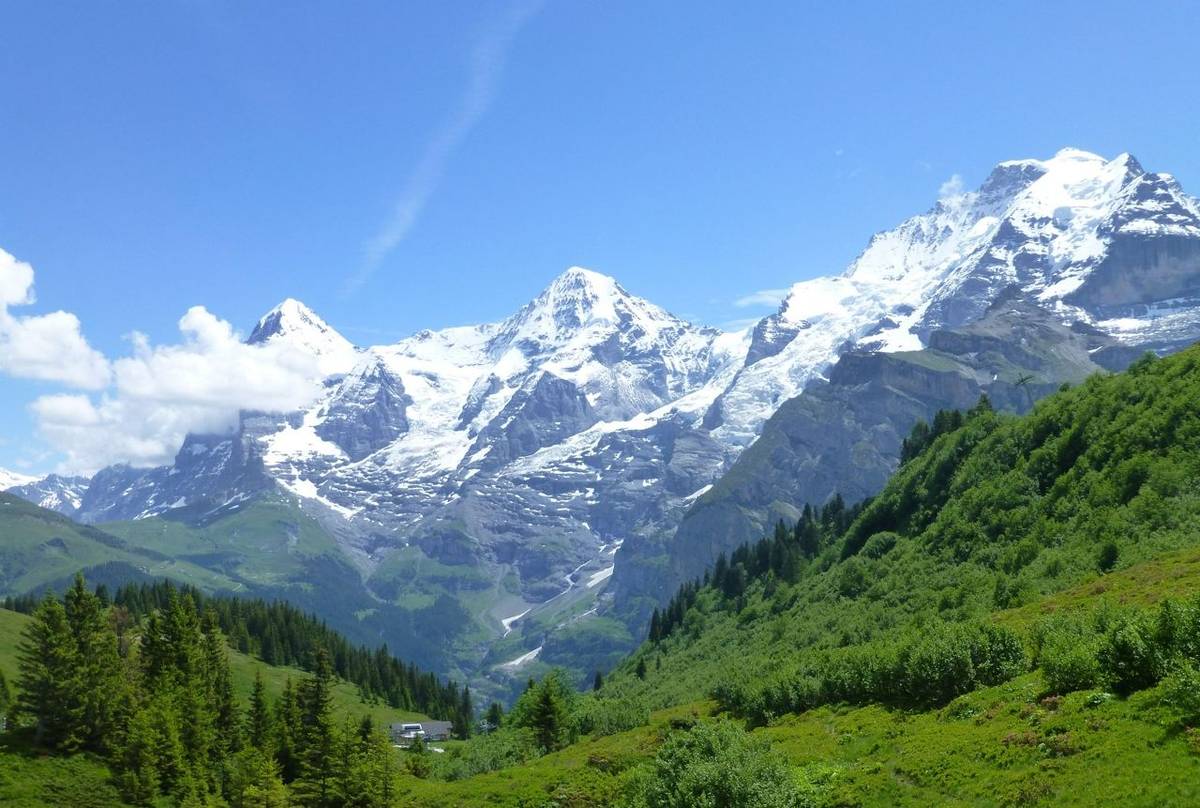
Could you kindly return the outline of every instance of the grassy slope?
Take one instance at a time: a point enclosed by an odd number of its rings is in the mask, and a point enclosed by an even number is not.
[[[127,542],[109,532],[77,524],[58,514],[38,507],[9,494],[0,493],[0,594],[22,594],[51,582],[68,578],[81,568],[112,562],[124,562],[152,576],[167,576],[208,589],[228,588],[233,585],[224,575],[188,561],[170,559],[150,546]]]
[[[303,514],[295,504],[281,495],[268,495],[253,500],[240,509],[207,524],[196,526],[161,518],[105,524],[105,530],[129,541],[132,545],[151,548],[175,558],[192,558],[207,567],[225,571],[239,579],[262,586],[276,586],[290,583],[293,576],[303,571],[302,559],[328,554],[341,555],[335,542],[313,519]]]
[[[1158,688],[1089,707],[1089,692],[1074,693],[1059,701],[1042,699],[1041,675],[1035,672],[997,687],[975,691],[936,711],[914,712],[876,706],[823,708],[784,718],[754,733],[767,738],[799,769],[829,777],[824,803],[845,806],[940,805],[1095,805],[1102,797],[1105,804],[1190,805],[1200,803],[1200,735],[1183,731],[1170,711],[1160,706]],[[581,800],[577,804],[603,804],[616,800],[636,765],[650,757],[673,717],[711,714],[712,702],[698,702],[653,713],[650,726],[604,738],[586,739],[562,751],[526,764],[454,783],[427,782],[405,777],[403,794],[415,804],[426,806],[517,806],[554,797]],[[998,612],[993,619],[1016,628],[1029,627],[1039,616],[1064,609],[1093,607],[1103,601],[1121,604],[1146,604],[1200,593],[1200,549],[1192,548],[1102,576],[1023,607]]]
[[[1021,630],[1048,612],[1100,603],[1139,604],[1200,592],[1200,410],[1200,348],[1168,359],[1137,363],[1131,373],[1091,379],[1042,403],[1025,419],[980,413],[902,468],[840,543],[823,552],[794,585],[753,583],[736,609],[707,589],[680,627],[659,646],[645,645],[606,680],[604,691],[661,707],[698,702],[718,682],[741,677],[759,687],[796,669],[800,656],[888,636],[928,620],[995,619]],[[1200,735],[1183,731],[1176,714],[1161,706],[1157,689],[1087,707],[1088,692],[1042,703],[1040,674],[1032,673],[995,688],[968,694],[940,711],[910,712],[879,707],[825,708],[790,716],[757,731],[773,739],[798,767],[833,764],[835,773],[827,795],[831,804],[1124,804],[1195,804]],[[578,790],[582,801],[610,799],[623,777],[613,759],[645,757],[656,731],[644,729],[578,745],[541,761],[452,784],[411,784],[422,805],[516,804],[517,796]],[[1100,577],[1096,571],[1098,549],[1108,541],[1119,549],[1118,571]],[[644,682],[631,674],[636,659],[647,663]]]

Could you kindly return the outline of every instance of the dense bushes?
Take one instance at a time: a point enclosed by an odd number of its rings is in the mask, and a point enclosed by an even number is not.
[[[1174,684],[1189,681],[1196,664],[1200,664],[1200,601],[1200,596],[1184,603],[1167,599],[1154,610],[1117,610],[1105,606],[1085,615],[1075,614],[1051,617],[1035,626],[1031,637],[1035,652],[1035,661],[1042,671],[1047,688],[1052,692],[1061,693],[1101,686],[1123,695],[1152,686],[1165,677],[1173,677]]]
[[[1018,637],[1007,629],[983,623],[946,623],[935,621],[893,642],[874,642],[811,658],[801,663],[797,671],[764,686],[726,682],[716,688],[713,694],[722,708],[761,724],[776,715],[805,710],[831,703],[859,704],[876,702],[915,707],[938,705],[976,688],[1001,683],[1027,670],[1028,664]]]
[[[810,803],[804,789],[782,756],[772,751],[765,740],[752,738],[740,727],[728,721],[700,722],[688,729],[671,733],[659,748],[650,768],[633,787],[634,792],[627,804],[631,808],[689,808],[694,805],[711,808],[741,808],[746,805],[761,808],[799,808]]]

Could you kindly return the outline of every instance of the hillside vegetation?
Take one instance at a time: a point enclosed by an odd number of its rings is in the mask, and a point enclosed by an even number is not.
[[[572,727],[549,756],[501,757],[492,773],[409,786],[424,804],[686,804],[652,799],[670,737],[697,731],[679,713],[722,713],[743,723],[787,760],[795,777],[784,804],[1095,804],[1099,788],[1123,804],[1189,804],[1195,800],[1200,737],[1189,728],[1200,719],[1200,600],[1196,566],[1200,561],[1200,350],[1190,349],[1170,359],[1140,359],[1123,375],[1099,375],[1042,401],[1025,417],[999,415],[984,401],[964,415],[946,414],[913,432],[896,476],[842,528],[821,509],[724,559],[660,613],[650,639],[590,694],[571,704]],[[695,771],[675,772],[688,783]]]

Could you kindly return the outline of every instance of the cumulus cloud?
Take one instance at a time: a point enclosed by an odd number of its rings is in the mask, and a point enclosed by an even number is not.
[[[944,199],[962,194],[964,189],[964,185],[963,178],[957,172],[939,186],[939,198]]]
[[[77,394],[44,395],[31,405],[42,436],[66,455],[65,468],[88,472],[117,461],[145,467],[169,462],[188,433],[219,433],[235,429],[241,410],[285,412],[308,406],[319,393],[321,373],[317,357],[285,342],[245,345],[231,325],[201,307],[193,307],[178,321],[182,339],[179,344],[152,346],[144,335],[133,334],[134,355],[112,361],[114,384],[96,399]]]
[[[762,290],[743,296],[734,301],[734,305],[740,308],[751,307],[778,306],[789,291],[788,287],[781,289],[768,289]]]
[[[132,354],[109,361],[82,338],[78,317],[66,312],[18,318],[8,313],[8,307],[33,303],[33,267],[0,250],[0,371],[15,377],[55,381],[75,391],[40,396],[30,406],[41,436],[64,456],[63,471],[89,472],[118,461],[145,467],[169,462],[189,432],[210,433],[235,429],[241,410],[276,412],[293,411],[311,403],[320,392],[323,372],[317,355],[283,339],[254,345],[245,344],[232,326],[200,306],[189,309],[179,321],[180,341],[173,344],[153,345],[144,334],[131,334]]]
[[[468,81],[464,94],[448,119],[436,130],[394,204],[391,215],[382,226],[366,243],[364,261],[358,272],[348,279],[343,292],[350,295],[367,281],[383,261],[408,235],[439,183],[451,155],[490,109],[512,44],[522,28],[543,5],[543,0],[519,0],[510,5],[502,16],[480,39],[471,53]]]
[[[83,336],[78,318],[69,312],[57,311],[43,315],[18,316],[11,313],[9,308],[34,304],[34,273],[31,265],[0,249],[0,370],[14,377],[65,383],[82,389],[100,389],[108,384],[110,377],[110,367],[103,355],[91,347]]]

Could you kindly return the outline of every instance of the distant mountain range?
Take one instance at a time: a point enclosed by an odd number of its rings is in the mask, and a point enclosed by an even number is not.
[[[501,678],[544,664],[565,663],[579,670],[604,667],[639,634],[649,611],[724,551],[837,492],[855,500],[876,492],[896,464],[901,440],[915,422],[942,407],[968,407],[985,391],[997,407],[1026,410],[1036,398],[1098,370],[1122,368],[1145,349],[1166,353],[1200,339],[1200,207],[1169,175],[1148,173],[1128,154],[1111,160],[1068,148],[1050,159],[1000,162],[979,189],[941,199],[928,211],[874,237],[844,274],[796,283],[775,313],[743,332],[729,333],[684,322],[599,273],[572,267],[509,318],[494,323],[421,332],[388,346],[355,347],[303,304],[289,299],[262,317],[247,340],[254,345],[282,341],[317,356],[327,377],[322,398],[302,413],[245,413],[235,434],[189,436],[171,466],[151,469],[111,466],[88,480],[0,478],[0,488],[88,523],[156,519],[199,530],[266,496],[290,498],[327,533],[341,561],[359,574],[369,602],[416,610],[448,597],[469,616],[453,634],[455,664]]]

